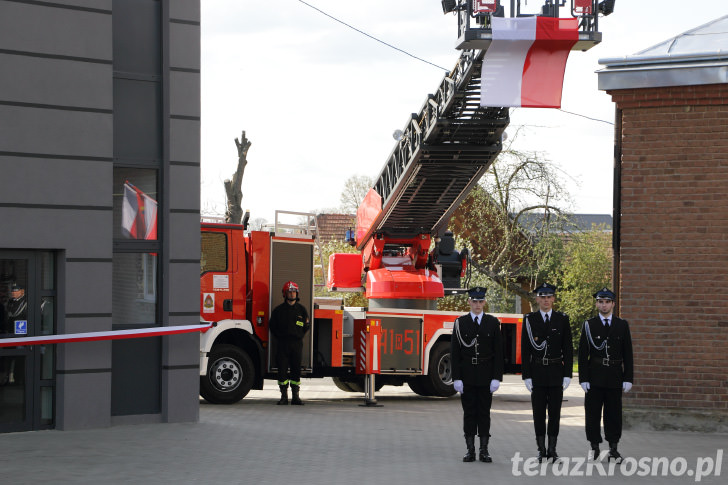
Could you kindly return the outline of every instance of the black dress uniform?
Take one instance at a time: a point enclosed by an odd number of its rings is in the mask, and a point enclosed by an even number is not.
[[[555,450],[560,424],[560,418],[563,396],[564,377],[571,378],[573,373],[573,348],[571,328],[568,316],[562,312],[552,311],[547,323],[541,311],[537,311],[524,315],[521,344],[522,366],[522,379],[532,379],[531,399],[534,427],[540,460],[544,457],[556,459],[558,457]],[[548,434],[548,451],[545,447],[545,438]],[[546,412],[548,411],[548,429],[546,423]]]
[[[461,395],[461,402],[463,410],[463,429],[469,454],[474,448],[474,437],[477,433],[480,438],[480,447],[481,461],[491,461],[487,450],[490,434],[490,410],[492,402],[490,387],[492,380],[502,381],[504,369],[503,352],[500,323],[496,317],[482,313],[482,322],[474,323],[470,313],[457,318],[454,325],[451,343],[452,371],[453,380],[460,380],[464,383]]]
[[[617,445],[622,435],[622,395],[624,383],[633,383],[634,374],[633,367],[633,353],[630,329],[627,321],[611,314],[608,327],[599,315],[585,322],[581,333],[579,349],[579,379],[581,383],[589,383],[589,388],[585,396],[585,420],[586,436],[597,457],[598,453],[598,446],[602,441],[600,426],[603,408],[604,412],[604,435],[610,447],[610,457],[621,458],[617,451]],[[597,299],[602,298],[614,300],[615,294],[605,288],[594,295]]]

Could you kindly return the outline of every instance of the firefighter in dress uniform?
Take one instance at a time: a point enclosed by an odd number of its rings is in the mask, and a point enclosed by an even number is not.
[[[573,364],[573,347],[570,323],[567,315],[553,310],[556,286],[545,283],[533,290],[540,310],[524,315],[521,340],[522,364],[522,378],[531,396],[533,419],[538,452],[538,461],[551,458],[554,462],[558,457],[556,447],[559,430],[563,393],[568,387],[571,381]],[[548,428],[545,422],[548,410]],[[546,434],[548,438],[548,449],[545,442]]]
[[[622,393],[631,391],[633,381],[633,353],[630,329],[627,321],[618,317],[613,314],[616,296],[612,291],[605,287],[594,294],[598,315],[584,323],[580,339],[578,360],[579,364],[579,378],[581,386],[585,392],[585,418],[586,438],[590,442],[594,460],[599,456],[599,445],[602,441],[600,426],[602,418],[602,408],[604,416],[604,436],[609,445],[608,459],[621,464],[622,458],[618,450],[618,445],[622,432]]]
[[[7,303],[6,332],[14,337],[16,320],[27,320],[27,315],[28,305],[24,287],[17,283],[13,283],[11,287],[11,297]],[[12,384],[16,381],[14,373],[16,365],[16,357],[9,357],[9,368],[6,374],[5,372],[0,379],[0,384]]]
[[[292,394],[291,405],[303,405],[299,395],[300,386],[301,366],[303,343],[303,338],[310,327],[309,317],[306,308],[299,303],[299,287],[295,282],[289,281],[284,284],[282,291],[284,302],[277,306],[271,313],[269,328],[277,340],[276,362],[278,371],[278,383],[281,393],[281,397],[277,405],[288,405],[288,396],[287,389],[290,382]]]
[[[461,402],[463,410],[463,426],[467,452],[463,459],[464,463],[475,461],[475,449],[474,440],[476,433],[480,438],[479,460],[483,462],[493,462],[488,450],[490,423],[490,410],[492,402],[492,394],[497,391],[502,380],[504,369],[503,350],[501,340],[500,323],[496,317],[483,313],[486,289],[478,287],[469,290],[470,313],[457,318],[454,324],[451,343],[452,373],[455,390],[461,394]]]

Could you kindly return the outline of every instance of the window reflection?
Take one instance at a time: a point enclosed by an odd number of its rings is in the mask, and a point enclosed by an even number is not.
[[[136,324],[152,324],[156,322],[157,291],[156,287],[158,260],[157,255],[152,253],[115,253],[113,260],[113,325]]]
[[[122,239],[157,240],[158,205],[157,200],[157,171],[148,169],[116,168],[114,172],[114,238]]]

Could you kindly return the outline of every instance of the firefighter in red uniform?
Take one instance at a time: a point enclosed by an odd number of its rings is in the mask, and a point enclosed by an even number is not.
[[[276,363],[278,370],[278,383],[281,393],[281,397],[277,405],[288,405],[288,396],[287,389],[290,382],[292,393],[291,405],[304,405],[299,396],[303,339],[310,326],[308,313],[305,307],[299,303],[299,287],[295,282],[289,281],[284,284],[282,291],[284,302],[277,306],[272,312],[269,325],[271,332],[277,339]]]
[[[477,432],[480,438],[479,460],[483,462],[493,462],[488,450],[490,423],[490,412],[492,401],[492,394],[497,391],[502,380],[504,369],[503,350],[501,340],[500,323],[497,318],[483,312],[486,288],[477,287],[469,290],[470,313],[457,318],[454,324],[451,343],[452,373],[454,389],[461,394],[461,402],[463,410],[463,426],[467,452],[463,459],[464,463],[475,461],[475,451],[474,438]]]
[[[633,380],[633,351],[629,323],[613,314],[616,296],[612,291],[605,287],[594,294],[598,315],[584,323],[580,341],[578,354],[580,383],[585,393],[585,422],[586,436],[591,446],[594,460],[600,455],[599,445],[602,441],[600,426],[603,408],[604,418],[604,436],[609,444],[608,459],[621,464],[622,458],[617,448],[622,432],[622,393],[631,391]]]

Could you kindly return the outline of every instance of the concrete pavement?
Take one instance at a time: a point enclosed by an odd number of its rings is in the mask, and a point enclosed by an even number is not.
[[[305,407],[275,406],[279,393],[274,381],[267,381],[265,390],[252,392],[242,402],[229,406],[215,406],[201,400],[199,423],[132,425],[81,431],[44,431],[0,435],[0,474],[3,483],[110,483],[160,483],[320,484],[354,482],[359,484],[394,483],[438,484],[453,481],[460,483],[521,483],[529,480],[544,485],[567,482],[612,483],[695,483],[695,472],[706,474],[699,483],[725,483],[722,452],[728,442],[728,435],[684,432],[625,431],[620,447],[624,456],[635,458],[626,468],[615,467],[610,477],[608,465],[578,465],[588,451],[583,428],[583,392],[575,380],[564,396],[558,451],[565,460],[560,466],[528,467],[523,459],[533,457],[536,451],[528,392],[524,389],[520,376],[507,376],[493,400],[490,450],[494,463],[463,463],[462,413],[459,398],[426,398],[415,395],[406,387],[385,386],[376,396],[381,407],[362,407],[363,395],[339,391],[329,379],[304,379],[301,392]],[[653,465],[658,476],[651,476]]]

